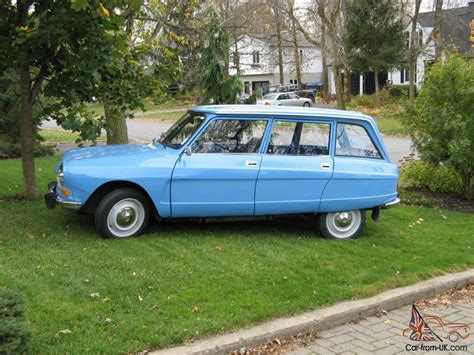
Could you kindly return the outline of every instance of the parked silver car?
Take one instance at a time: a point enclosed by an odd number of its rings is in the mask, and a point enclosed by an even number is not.
[[[306,98],[302,98],[297,95],[293,93],[289,92],[290,93],[271,93],[266,95],[261,99],[257,101],[257,105],[266,105],[287,106],[296,106],[311,107],[312,101]]]

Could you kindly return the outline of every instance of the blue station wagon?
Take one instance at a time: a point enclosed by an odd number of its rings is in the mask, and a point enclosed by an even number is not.
[[[381,208],[393,207],[399,203],[397,188],[399,169],[390,159],[378,128],[371,117],[356,112],[322,109],[240,105],[202,106],[191,109],[154,143],[139,145],[117,145],[75,149],[65,153],[56,166],[57,180],[49,184],[50,193],[45,195],[46,205],[51,209],[57,204],[65,208],[95,215],[96,229],[105,238],[119,238],[135,236],[143,232],[152,217],[161,219],[230,217],[305,214],[316,215],[321,233],[326,237],[341,239],[354,238],[360,235],[366,220],[366,211],[371,210],[373,220],[378,220]]]

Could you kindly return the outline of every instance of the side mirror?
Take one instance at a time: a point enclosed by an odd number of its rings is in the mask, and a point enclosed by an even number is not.
[[[192,148],[189,146],[188,146],[184,149],[184,153],[188,156],[191,156],[192,154]]]

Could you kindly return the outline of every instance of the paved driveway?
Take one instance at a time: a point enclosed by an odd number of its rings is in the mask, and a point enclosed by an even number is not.
[[[153,138],[158,137],[170,127],[174,123],[171,121],[157,121],[142,119],[132,119],[127,121],[128,131],[129,137],[137,141],[147,142],[151,142]],[[394,162],[399,163],[404,157],[408,157],[412,151],[410,138],[405,138],[389,136],[385,136],[384,139],[391,157]],[[42,126],[43,128],[56,130],[61,128],[57,126],[54,121],[45,121]],[[69,149],[73,146],[67,145],[61,148],[63,151],[66,146]]]
[[[431,341],[413,341],[408,338],[411,332],[406,332],[404,337],[402,332],[409,327],[411,315],[411,306],[404,306],[379,317],[375,316],[364,319],[356,323],[350,323],[328,330],[320,332],[317,340],[308,347],[301,347],[292,351],[291,355],[322,354],[381,354],[386,355],[393,354],[424,353],[453,354],[474,354],[474,336],[473,332],[474,318],[474,302],[458,303],[452,307],[440,306],[418,310],[427,320],[441,340]],[[458,332],[464,332],[465,339],[459,338],[444,339],[453,329],[453,322],[458,323]],[[442,329],[433,321],[428,319],[429,315],[441,318],[444,323],[452,323]],[[465,333],[461,328],[461,322],[471,328]],[[434,348],[426,348],[431,345]]]

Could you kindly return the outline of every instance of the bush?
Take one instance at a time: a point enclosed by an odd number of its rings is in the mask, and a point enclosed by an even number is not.
[[[442,164],[454,171],[460,177],[462,184],[462,192],[465,197],[473,198],[474,150],[474,121],[473,117],[474,107],[474,85],[474,63],[463,59],[455,55],[450,55],[445,59],[433,65],[427,73],[423,87],[419,94],[411,115],[404,122],[411,137],[415,148],[424,160],[435,166]]]
[[[438,165],[431,165],[422,161],[412,161],[402,167],[400,175],[400,187],[407,188],[412,188],[434,192],[451,193],[461,193],[461,183],[455,171],[446,166]]]
[[[388,92],[389,97],[394,98],[408,98],[409,96],[409,86],[407,85],[391,85],[386,88],[387,94]]]
[[[20,143],[14,143],[8,140],[0,143],[0,159],[4,159],[21,158],[21,147]],[[35,144],[33,152],[34,157],[39,157],[52,155],[55,153],[51,147],[45,146],[39,144]]]
[[[374,107],[375,105],[375,95],[364,95],[366,94],[362,95],[352,96],[351,102],[346,104],[348,107],[365,106],[370,107]]]
[[[19,354],[27,352],[27,346],[30,336],[30,330],[27,323],[26,318],[22,309],[22,299],[18,294],[4,287],[0,287],[0,354]]]

